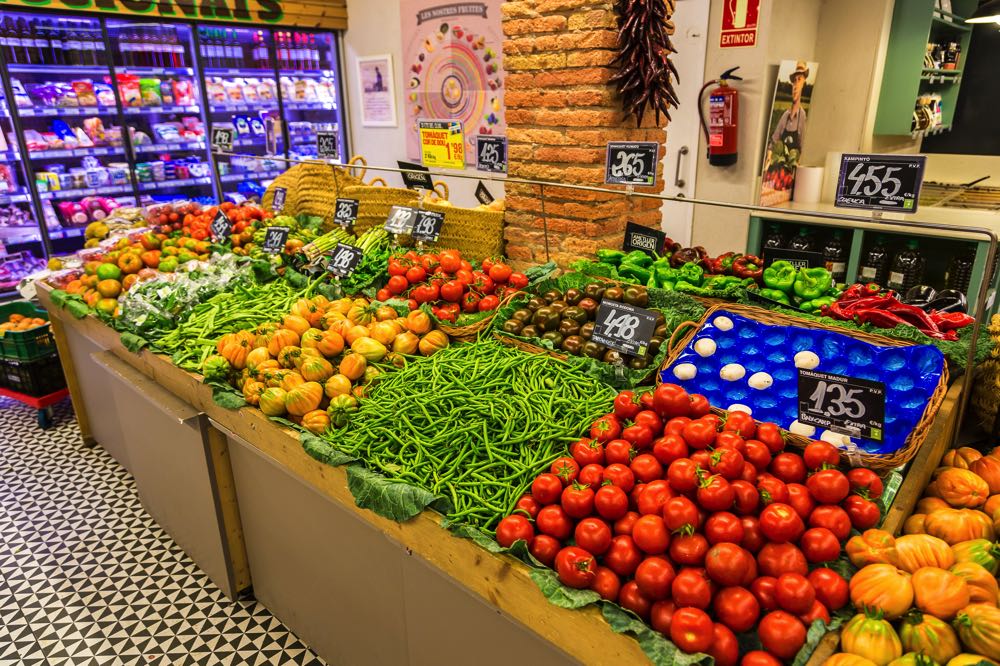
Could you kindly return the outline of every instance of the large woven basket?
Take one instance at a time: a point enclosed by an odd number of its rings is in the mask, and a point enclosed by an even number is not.
[[[704,324],[720,310],[736,314],[766,324],[825,330],[848,336],[875,345],[891,347],[914,346],[909,342],[903,341],[872,333],[847,329],[751,306],[727,303],[714,305],[708,309],[699,322],[689,322],[687,326],[678,326],[675,337],[668,341],[668,353],[657,375],[657,384],[662,383],[661,372],[674,363]],[[879,470],[897,467],[906,463],[915,456],[920,446],[926,438],[933,420],[947,392],[948,375],[947,364],[943,363],[939,381],[926,406],[921,418],[908,437],[903,447],[890,454],[872,454],[859,451],[851,455],[841,452],[842,461],[846,464]],[[814,440],[801,435],[785,432],[785,440],[801,449]],[[714,413],[725,415],[725,410],[713,408]]]
[[[281,187],[286,189],[284,206],[278,213],[291,216],[304,215],[316,216],[324,218],[324,228],[331,228],[336,199],[343,188],[361,183],[360,177],[352,174],[347,168],[334,166],[324,162],[312,161],[297,164],[278,176],[267,189],[262,199],[262,206],[266,211],[272,208],[275,188]],[[348,166],[360,165],[362,177],[367,163],[363,157],[355,156],[349,161]]]
[[[996,344],[987,359],[975,369],[975,378],[971,400],[971,404],[982,427],[988,432],[993,432],[1000,410],[1000,314],[994,314],[987,331]]]
[[[449,193],[446,183],[434,182],[434,193],[436,197],[429,195],[424,201],[422,207],[427,210],[443,213],[445,217],[437,245],[442,248],[452,248],[460,251],[462,255],[471,261],[481,261],[486,258],[503,256],[504,250],[503,228],[504,224],[504,211],[481,208],[463,208],[454,206],[448,203]]]
[[[359,235],[373,228],[382,226],[385,222],[392,207],[398,205],[408,206],[417,204],[419,194],[414,190],[403,188],[389,187],[384,179],[377,177],[368,183],[357,184],[343,188],[341,196],[345,198],[355,199],[359,202],[358,213],[354,226],[355,233]]]

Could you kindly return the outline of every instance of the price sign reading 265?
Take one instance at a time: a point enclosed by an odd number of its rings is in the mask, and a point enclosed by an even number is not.
[[[607,145],[605,183],[610,184],[639,185],[654,185],[656,177],[656,167],[659,150],[659,144],[652,142],[609,142]]]
[[[912,213],[917,209],[926,157],[914,155],[881,155],[849,154],[842,157],[835,205],[839,207],[873,210],[890,210]]]

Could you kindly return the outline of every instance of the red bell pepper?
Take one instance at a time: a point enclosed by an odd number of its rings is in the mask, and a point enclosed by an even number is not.
[[[732,270],[734,275],[742,279],[749,278],[759,282],[762,278],[764,268],[763,262],[759,257],[752,255],[743,255],[736,259],[732,263]]]

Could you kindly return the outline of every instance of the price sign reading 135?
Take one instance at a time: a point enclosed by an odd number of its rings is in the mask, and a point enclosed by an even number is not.
[[[853,377],[800,369],[798,379],[799,422],[877,441],[883,441],[886,390],[883,383]]]

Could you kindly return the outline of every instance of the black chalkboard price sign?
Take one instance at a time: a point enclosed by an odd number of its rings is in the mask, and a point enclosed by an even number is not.
[[[226,152],[231,152],[233,148],[235,136],[235,129],[231,127],[213,127],[211,133],[211,147],[217,151]]]
[[[622,249],[627,252],[640,250],[652,256],[662,253],[666,236],[663,231],[643,226],[629,221],[626,226]]]
[[[264,241],[262,247],[263,251],[273,254],[280,252],[283,250],[287,241],[290,231],[289,227],[280,226],[266,227]]]
[[[213,239],[217,242],[223,242],[229,239],[232,229],[232,224],[224,211],[220,210],[216,213],[210,226],[210,232]]]
[[[357,218],[359,207],[359,201],[355,199],[337,198],[335,205],[335,209],[334,222],[346,229],[353,225]]]
[[[275,212],[279,212],[283,209],[287,195],[287,189],[283,187],[275,187],[272,203],[272,210]]]
[[[798,420],[802,423],[876,441],[883,441],[884,434],[886,390],[884,383],[800,368],[798,378]]]
[[[359,265],[363,257],[363,251],[356,247],[342,243],[339,243],[330,253],[326,268],[328,272],[338,277],[347,277],[351,275]]]
[[[433,242],[437,241],[440,235],[444,219],[444,214],[436,211],[418,210],[416,219],[411,234],[414,240],[425,242]]]
[[[914,214],[917,210],[926,157],[919,155],[843,154],[841,161],[837,190],[834,203],[837,207],[883,211],[894,211]]]
[[[479,181],[475,191],[475,197],[481,204],[486,205],[493,203],[495,199],[482,181]]]
[[[605,300],[599,306],[591,339],[619,352],[635,356],[644,356],[648,350],[650,341],[656,328],[657,315],[652,311],[625,303]]]
[[[418,209],[405,206],[393,206],[390,211],[389,215],[384,226],[385,231],[395,234],[403,234],[408,233],[412,230],[417,218]]]
[[[477,135],[477,170],[495,173],[507,173],[507,140],[505,136]]]
[[[320,130],[316,132],[317,148],[317,156],[322,159],[337,159],[339,155],[338,148],[338,141],[337,132],[330,130]]]
[[[405,187],[411,189],[424,189],[429,190],[433,189],[432,179],[428,169],[422,165],[401,161],[397,161],[398,167],[405,170],[401,172]]]
[[[655,142],[608,142],[607,147],[605,184],[643,185],[654,185],[656,177],[656,167],[659,148],[659,144]]]
[[[806,251],[794,250],[782,248],[764,248],[764,259],[766,264],[770,265],[776,261],[782,260],[790,262],[795,268],[812,268],[825,266],[825,261],[821,252]]]

